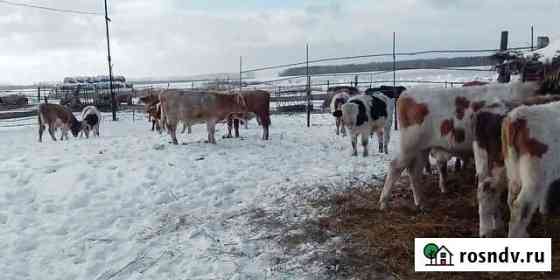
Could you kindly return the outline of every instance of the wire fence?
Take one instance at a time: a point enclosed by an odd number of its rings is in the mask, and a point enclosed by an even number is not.
[[[397,57],[407,57],[440,54],[493,54],[501,50],[490,48],[485,49],[431,50],[408,52],[380,53],[363,55],[335,57],[316,59],[284,64],[245,68],[240,67],[239,80],[233,78],[191,79],[168,81],[156,81],[134,82],[134,88],[123,88],[115,89],[120,111],[132,111],[132,121],[136,120],[136,111],[143,111],[139,104],[139,98],[149,94],[155,94],[159,89],[174,88],[189,90],[213,89],[226,91],[252,89],[263,89],[272,92],[272,100],[271,109],[277,113],[285,112],[287,107],[289,112],[310,109],[314,111],[320,111],[324,109],[319,104],[327,97],[326,92],[329,87],[345,85],[366,88],[384,84],[420,85],[420,84],[449,87],[459,86],[468,81],[464,79],[453,79],[453,75],[442,80],[440,75],[435,75],[431,79],[426,77],[409,79],[406,73],[416,70],[429,71],[438,71],[442,73],[457,72],[466,72],[479,73],[487,79],[495,73],[494,66],[478,67],[418,67],[398,68]],[[60,103],[69,105],[73,102],[77,103],[76,108],[94,104],[102,109],[109,109],[111,100],[108,89],[94,88],[70,89],[53,86],[42,86],[44,87],[17,89],[0,91],[0,98],[12,95],[20,96],[26,99],[24,104],[10,106],[0,103],[0,128],[7,127],[29,126],[35,124],[30,117],[36,114],[36,106],[43,102]],[[301,75],[263,79],[243,79],[244,76],[260,72],[293,67],[314,65],[329,62],[388,57],[394,59],[396,67],[392,70],[382,71],[358,72],[315,73],[309,72],[305,75]],[[509,48],[507,51],[520,51],[530,49],[525,47]],[[400,73],[405,73],[404,77],[397,77]],[[385,77],[390,74],[394,77]]]

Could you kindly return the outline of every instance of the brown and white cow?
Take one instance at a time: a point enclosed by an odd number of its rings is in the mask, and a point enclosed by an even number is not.
[[[527,227],[531,220],[533,215],[537,211],[546,216],[552,208],[559,205],[557,197],[560,186],[560,134],[560,101],[548,104],[532,106],[522,106],[513,110],[504,120],[502,127],[502,144],[508,181],[508,203],[510,211],[509,230],[508,237],[528,237]]]
[[[68,141],[68,131],[70,131],[74,137],[77,137],[82,128],[82,123],[76,119],[72,112],[67,108],[61,105],[55,104],[43,104],[45,103],[39,105],[38,110],[39,138],[39,142],[42,142],[42,136],[45,129],[48,124],[48,131],[51,136],[53,141],[56,141],[55,131],[58,128],[62,129],[61,142],[65,137]]]
[[[528,106],[537,105],[560,101],[560,96],[554,95],[546,95],[544,96],[534,96],[523,100],[503,101],[495,102],[485,106],[481,110],[475,114],[474,123],[474,136],[473,149],[476,168],[478,208],[479,212],[479,233],[481,237],[493,236],[495,233],[503,231],[504,227],[505,216],[507,187],[504,158],[501,139],[502,123],[508,112],[520,106],[524,105]]]
[[[225,120],[231,113],[246,113],[247,107],[244,97],[238,94],[228,94],[206,91],[191,91],[187,92],[179,90],[167,90],[160,95],[162,118],[162,127],[167,128],[174,144],[178,144],[176,133],[177,124],[181,121],[189,124],[206,123],[208,134],[208,142],[215,144],[215,125],[220,121]]]
[[[254,90],[252,91],[245,91],[241,92],[247,106],[247,112],[253,113],[257,116],[257,121],[263,128],[262,140],[269,140],[269,128],[271,123],[270,116],[270,93],[266,91],[260,90]],[[247,114],[236,114],[228,117],[228,134],[226,137],[231,137],[231,130],[233,125],[235,132],[235,138],[239,137],[239,121],[242,120],[247,121],[251,115]]]
[[[386,208],[391,190],[395,182],[404,170],[406,168],[410,177],[410,185],[413,192],[415,205],[422,208],[424,206],[421,192],[419,188],[422,170],[426,163],[429,152],[433,149],[438,149],[463,158],[469,158],[472,154],[473,131],[472,127],[473,113],[479,110],[486,103],[495,100],[502,100],[521,99],[535,95],[539,85],[535,83],[512,83],[510,84],[494,84],[483,86],[440,89],[428,88],[415,88],[405,91],[397,102],[397,113],[401,128],[400,153],[390,164],[388,172],[380,199],[380,209]]]
[[[152,121],[152,131],[156,130],[161,133],[163,128],[160,126],[161,120],[161,106],[159,98],[159,93],[158,95],[150,94],[140,98],[140,102],[145,105],[145,110],[148,116],[148,121]],[[183,129],[181,133],[185,133],[185,131],[188,131],[188,135],[192,133],[192,129],[191,124],[187,123],[183,123]]]

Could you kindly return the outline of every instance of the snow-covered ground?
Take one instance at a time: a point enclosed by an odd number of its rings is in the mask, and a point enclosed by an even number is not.
[[[349,139],[335,136],[332,116],[326,115],[312,115],[312,128],[305,127],[305,115],[273,116],[270,141],[258,140],[262,130],[252,121],[249,130],[241,129],[242,139],[218,139],[218,145],[201,143],[206,138],[204,125],[196,126],[192,135],[182,135],[183,145],[175,146],[168,144],[169,138],[149,131],[150,124],[144,120],[132,121],[130,115],[121,115],[121,122],[103,122],[100,138],[75,139],[65,142],[52,142],[49,137],[41,144],[37,142],[37,126],[0,129],[1,162],[0,167],[0,271],[1,279],[202,279],[286,279],[284,275],[273,269],[273,258],[283,250],[273,243],[265,246],[255,241],[267,234],[265,229],[253,230],[245,214],[252,209],[286,208],[296,192],[313,191],[317,186],[328,185],[338,188],[346,188],[351,180],[369,181],[372,176],[383,176],[390,157],[376,153],[377,142],[370,143],[370,158],[351,158]],[[398,140],[398,133],[394,133],[391,148],[394,152]],[[303,276],[291,275],[290,279],[302,279]],[[321,269],[309,267],[309,271]]]

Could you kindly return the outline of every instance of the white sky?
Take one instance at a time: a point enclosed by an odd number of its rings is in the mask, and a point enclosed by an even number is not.
[[[295,62],[305,58],[305,43],[309,41],[311,58],[354,55],[391,51],[392,45],[392,32],[397,31],[399,51],[450,48],[498,48],[500,30],[510,30],[510,44],[517,46],[528,46],[530,41],[530,24],[535,25],[536,35],[557,35],[560,0],[352,0],[297,1],[293,0],[250,0],[244,1],[222,0],[161,0],[109,0],[110,10],[114,72],[130,78],[180,76],[220,72],[236,72],[239,68],[239,56],[243,56],[246,67]],[[103,74],[107,73],[104,16],[69,15],[0,4],[0,84],[29,84],[41,81],[58,81],[66,76]],[[103,0],[11,0],[14,1],[61,8],[103,12]]]

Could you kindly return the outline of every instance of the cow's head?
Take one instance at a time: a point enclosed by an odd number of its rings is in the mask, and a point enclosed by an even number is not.
[[[505,171],[501,170],[500,175],[493,177],[489,177],[478,183],[477,191],[479,220],[479,233],[480,237],[493,237],[500,233],[504,230],[505,220],[505,214],[507,207],[507,181],[505,178]]]
[[[82,130],[84,126],[81,122],[74,119],[70,127],[70,130],[72,134],[74,137],[78,137],[79,134]]]
[[[88,121],[83,120],[81,123],[81,129],[85,134],[87,138],[89,138],[89,134],[92,128],[91,127],[87,122]]]
[[[342,117],[343,114],[341,110],[337,110],[331,114],[336,118],[338,118]]]

